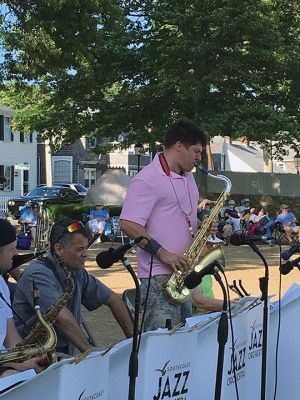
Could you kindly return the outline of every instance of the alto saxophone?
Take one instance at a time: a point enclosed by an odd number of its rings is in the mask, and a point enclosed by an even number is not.
[[[67,278],[67,282],[66,287],[64,291],[51,307],[46,314],[44,318],[47,323],[53,325],[59,313],[66,304],[71,299],[75,285],[74,286],[74,281],[71,274],[65,267],[63,263],[63,258],[57,260],[60,265],[64,270],[66,274]],[[43,339],[46,333],[44,326],[37,322],[33,327],[27,337],[23,340],[22,345],[32,345],[35,343],[40,343]],[[50,355],[50,360],[52,356],[51,354],[47,354]]]
[[[18,344],[12,348],[5,352],[0,353],[0,364],[11,362],[22,362],[31,358],[45,354],[47,354],[49,361],[54,362],[56,361],[55,348],[56,348],[57,340],[56,332],[51,324],[45,320],[39,306],[39,293],[33,281],[33,290],[32,292],[34,303],[35,314],[38,321],[39,326],[44,330],[45,334],[45,338],[43,342],[39,343],[27,343],[24,341]]]
[[[225,183],[225,188],[218,198],[214,207],[211,212],[198,231],[191,246],[184,254],[187,258],[191,269],[189,272],[184,272],[178,271],[173,273],[169,279],[164,282],[163,286],[164,292],[169,302],[173,304],[183,304],[188,300],[191,295],[191,291],[184,284],[186,276],[187,276],[194,270],[198,272],[206,266],[215,261],[218,261],[221,265],[225,265],[223,251],[221,246],[217,246],[210,251],[203,257],[201,259],[201,253],[208,237],[211,223],[217,220],[218,215],[226,200],[229,197],[232,185],[230,179],[223,175],[214,175],[209,173],[203,168],[195,164],[195,167],[205,174],[212,178],[224,181]]]

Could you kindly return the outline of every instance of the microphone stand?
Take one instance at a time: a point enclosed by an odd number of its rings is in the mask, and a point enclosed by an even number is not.
[[[218,347],[218,356],[216,378],[215,389],[215,393],[214,400],[220,400],[221,398],[222,379],[223,373],[224,356],[225,348],[228,338],[228,329],[227,306],[227,295],[225,287],[219,274],[216,270],[213,275],[217,281],[220,285],[223,293],[223,306],[221,315],[219,321],[218,330],[218,334],[217,338],[219,346]]]
[[[266,379],[267,357],[267,349],[268,327],[268,292],[269,272],[269,268],[267,262],[265,258],[258,248],[254,243],[250,243],[249,245],[252,249],[261,259],[265,267],[265,276],[258,279],[260,283],[260,288],[262,295],[260,300],[264,302],[263,313],[263,330],[262,351],[262,355],[261,376],[261,400],[265,400],[266,392]]]
[[[134,281],[136,289],[135,300],[135,304],[134,325],[132,343],[132,348],[129,363],[129,385],[128,400],[135,400],[135,387],[136,379],[138,375],[138,330],[140,307],[140,291],[139,282],[132,268],[129,260],[123,255],[121,258],[121,260],[124,266],[128,271],[132,277]]]

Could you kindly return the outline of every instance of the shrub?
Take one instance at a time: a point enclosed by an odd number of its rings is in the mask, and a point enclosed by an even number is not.
[[[67,217],[85,222],[91,208],[91,207],[80,204],[71,204],[63,205],[57,204],[53,204],[49,206],[51,220],[55,221],[59,220],[65,217]],[[106,206],[109,210],[109,212],[111,217],[120,215],[122,207],[117,205]]]

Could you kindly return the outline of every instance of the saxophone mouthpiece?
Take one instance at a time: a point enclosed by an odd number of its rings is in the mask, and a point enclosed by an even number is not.
[[[207,168],[204,167],[200,164],[194,163],[196,164],[194,164],[196,168],[200,170],[200,172],[204,174],[204,175],[208,175],[208,171]]]

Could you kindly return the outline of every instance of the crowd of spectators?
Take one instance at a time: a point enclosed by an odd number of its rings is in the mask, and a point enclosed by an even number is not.
[[[270,216],[265,208],[256,205],[252,205],[249,198],[245,198],[240,200],[240,205],[236,204],[235,200],[229,199],[224,205],[220,212],[218,220],[218,236],[224,240],[224,245],[227,246],[230,242],[230,238],[232,234],[244,234],[248,236],[258,235],[263,237],[263,241],[271,247],[273,244],[272,236],[275,229],[283,233],[289,243],[292,244],[296,241],[300,243],[300,225],[299,221],[293,212],[289,210],[288,204],[282,204],[279,209],[273,217]],[[200,221],[205,220],[209,215],[215,202],[207,202],[198,208],[198,217]]]

